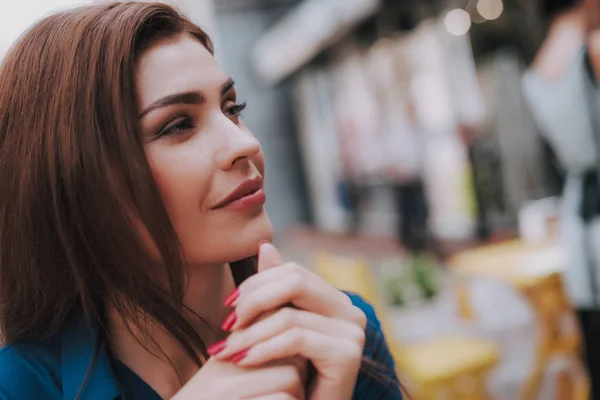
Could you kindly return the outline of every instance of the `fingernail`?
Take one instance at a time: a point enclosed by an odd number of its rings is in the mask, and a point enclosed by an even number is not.
[[[263,240],[259,242],[258,248],[260,249],[262,246],[262,245],[270,243],[270,242],[266,240]]]
[[[227,332],[231,330],[237,320],[237,315],[236,310],[233,310],[226,318],[223,323],[222,326],[222,330]]]
[[[208,355],[213,356],[217,355],[225,349],[227,345],[227,341],[226,340],[222,340],[208,347],[207,350]]]
[[[246,358],[247,354],[248,354],[248,350],[243,350],[245,351],[241,351],[232,355],[229,359],[230,362],[237,363]]]
[[[239,298],[240,294],[239,288],[236,288],[232,293],[227,296],[224,302],[225,306],[227,307],[231,307],[238,298]]]

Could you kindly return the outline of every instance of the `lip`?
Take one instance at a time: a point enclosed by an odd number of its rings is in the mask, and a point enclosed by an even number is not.
[[[263,178],[259,176],[247,180],[243,182],[214,206],[210,209],[216,210],[217,209],[244,209],[253,208],[264,205],[266,201],[266,196],[263,190]]]

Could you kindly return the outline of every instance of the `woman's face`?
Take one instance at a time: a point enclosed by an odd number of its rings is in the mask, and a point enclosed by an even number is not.
[[[260,240],[271,240],[272,228],[264,207],[265,198],[263,190],[264,157],[260,144],[249,129],[242,122],[239,114],[244,107],[238,103],[233,82],[203,45],[190,35],[181,35],[158,43],[143,53],[138,62],[136,73],[140,131],[144,141],[146,154],[165,206],[182,246],[188,262],[192,264],[210,264],[236,261],[256,254]]]

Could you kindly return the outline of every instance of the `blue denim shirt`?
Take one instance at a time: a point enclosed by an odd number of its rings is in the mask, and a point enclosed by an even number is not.
[[[28,342],[10,345],[0,349],[0,400],[36,400],[41,399],[52,400],[75,399],[79,394],[79,400],[160,400],[159,396],[147,384],[124,365],[112,357],[102,341],[98,339],[98,332],[91,332],[85,328],[82,320],[74,320],[59,334],[46,342]],[[394,364],[381,330],[380,324],[372,307],[357,295],[349,294],[353,304],[364,311],[368,319],[366,342],[364,353],[365,365],[358,377],[354,393],[353,399],[378,400],[402,400],[398,381],[394,372]]]

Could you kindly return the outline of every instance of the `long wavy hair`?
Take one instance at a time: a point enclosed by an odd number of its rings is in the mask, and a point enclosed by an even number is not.
[[[135,331],[145,335],[149,321],[159,324],[180,343],[199,366],[206,357],[206,344],[182,314],[187,274],[180,243],[163,205],[138,133],[135,82],[136,62],[142,52],[160,40],[181,34],[192,35],[212,53],[214,48],[207,34],[171,7],[160,3],[126,2],[81,7],[48,16],[26,32],[11,49],[0,66],[0,269],[0,327],[6,343],[49,338],[59,332],[71,317],[85,318],[90,327],[99,325],[106,334],[105,313],[108,304]],[[237,285],[256,272],[256,256],[232,263],[232,269]],[[384,382],[392,367],[376,359],[364,361],[363,369],[372,376],[381,375]],[[149,272],[161,268],[168,280],[167,287],[157,284]],[[147,232],[159,255],[158,259],[148,251],[148,244],[141,236],[140,231]]]
[[[0,294],[0,324],[7,343],[53,336],[74,313],[81,313],[87,321],[104,326],[105,304],[111,304],[123,320],[134,324],[141,333],[148,319],[157,322],[179,341],[197,362],[206,351],[205,343],[181,314],[186,276],[182,253],[176,234],[162,203],[138,134],[135,82],[136,60],[144,50],[160,39],[183,33],[190,34],[212,52],[212,43],[205,32],[168,5],[130,2],[83,7],[52,15],[40,21],[22,36],[5,57],[0,68]],[[239,282],[254,272],[255,259],[241,260],[233,268]],[[159,286],[149,275],[152,266],[162,269],[168,278],[168,287]],[[158,260],[150,254],[140,235],[140,225],[149,235],[159,254]]]

